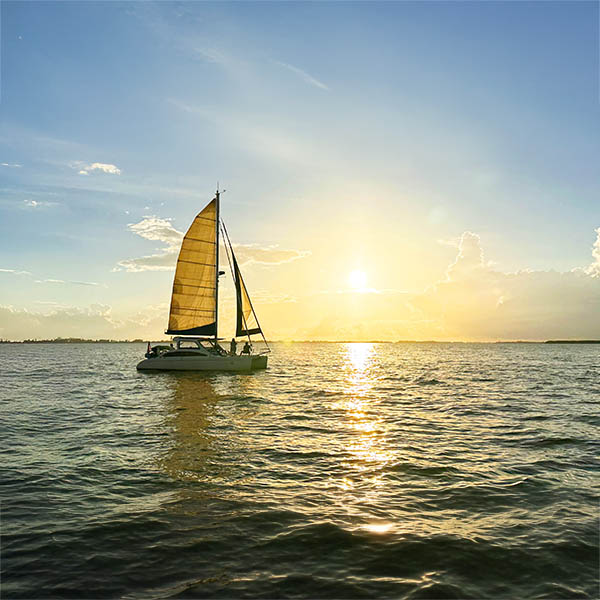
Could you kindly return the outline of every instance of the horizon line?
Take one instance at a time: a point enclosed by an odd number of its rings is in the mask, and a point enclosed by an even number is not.
[[[264,340],[268,343],[282,343],[286,344],[297,343],[362,344],[366,343],[373,344],[600,344],[600,339],[577,339],[570,339],[526,340],[498,340],[476,341],[454,340],[338,340],[292,340],[286,339]],[[71,337],[46,339],[31,338],[23,340],[14,340],[0,339],[0,344],[76,343],[153,343],[172,342],[172,339],[150,340],[140,338],[128,339],[93,338],[77,338]],[[265,343],[258,340],[256,343]]]

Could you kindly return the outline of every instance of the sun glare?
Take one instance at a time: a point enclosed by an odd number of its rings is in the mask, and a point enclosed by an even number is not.
[[[354,270],[348,274],[348,283],[352,289],[362,289],[366,286],[367,277],[365,272],[360,270]]]

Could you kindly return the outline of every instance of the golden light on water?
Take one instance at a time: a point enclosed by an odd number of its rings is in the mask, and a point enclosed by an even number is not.
[[[376,382],[375,346],[370,343],[348,343],[346,347],[345,361],[343,367],[345,400],[339,405],[344,409],[347,419],[346,425],[351,433],[347,449],[353,455],[347,465],[352,471],[361,473],[361,483],[366,483],[367,472],[380,465],[384,465],[393,458],[386,446],[382,422],[376,415],[376,397],[371,394]],[[369,487],[380,485],[381,473],[368,477]]]
[[[363,526],[363,529],[373,533],[383,534],[388,532],[392,529],[393,525],[392,523],[380,523],[376,524],[370,523],[372,524],[367,524]]]
[[[348,357],[347,365],[356,371],[357,371],[363,374],[370,361],[373,350],[373,344],[369,343],[350,343],[346,345],[347,349],[347,359]]]

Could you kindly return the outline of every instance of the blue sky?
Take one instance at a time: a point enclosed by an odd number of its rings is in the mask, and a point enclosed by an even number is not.
[[[272,293],[318,292],[339,272],[363,268],[376,288],[420,292],[442,279],[465,230],[480,235],[486,256],[504,273],[527,269],[564,272],[589,266],[600,217],[598,162],[600,158],[598,4],[593,2],[323,2],[308,3],[110,2],[3,2],[0,155],[0,304],[34,313],[54,306],[82,310],[97,303],[125,316],[151,298],[158,304],[168,302],[172,270],[117,271],[119,261],[156,252],[158,240],[135,234],[129,226],[151,216],[170,220],[175,230],[184,231],[197,211],[211,198],[217,179],[226,189],[223,211],[236,242],[299,252],[307,258],[280,266],[250,265],[249,287]]]

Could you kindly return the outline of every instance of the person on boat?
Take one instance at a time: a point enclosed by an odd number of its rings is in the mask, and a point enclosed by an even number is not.
[[[241,352],[241,354],[250,354],[252,350],[252,348],[249,342],[247,341],[246,341],[243,348]]]
[[[235,338],[232,338],[231,342],[230,343],[230,353],[231,355],[235,355],[236,354],[237,344]]]

